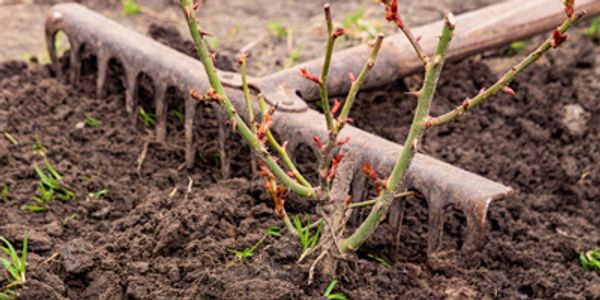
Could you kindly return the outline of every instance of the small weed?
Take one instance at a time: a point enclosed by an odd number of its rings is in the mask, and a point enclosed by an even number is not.
[[[13,144],[14,145],[18,145],[18,143],[16,139],[11,135],[7,132],[5,132],[7,131],[3,132],[3,134],[7,140]]]
[[[46,211],[48,208],[48,204],[52,202],[56,197],[63,201],[66,201],[74,197],[74,193],[67,188],[61,183],[62,177],[51,165],[48,161],[46,157],[44,157],[44,163],[48,173],[44,173],[37,165],[34,165],[34,169],[40,180],[38,183],[38,189],[40,196],[34,196],[33,199],[35,203],[33,204],[26,204],[22,206],[23,211],[36,212]]]
[[[584,33],[585,35],[589,37],[593,37],[597,35],[597,34],[600,30],[600,17],[596,17],[598,18],[593,19],[590,26],[588,27]]]
[[[508,56],[513,56],[523,51],[526,47],[527,43],[524,41],[514,41],[516,42],[512,42],[507,50],[506,49],[505,55]]]
[[[91,116],[87,116],[87,114],[84,120],[85,125],[92,128],[98,128],[104,125],[102,121]]]
[[[348,299],[344,294],[340,293],[332,293],[333,289],[334,289],[338,282],[337,280],[332,280],[328,285],[323,294],[324,297],[329,300],[346,300]]]
[[[63,221],[63,225],[67,225],[70,221],[78,218],[79,217],[79,213],[78,212],[74,212],[69,215],[70,216],[65,217]]]
[[[136,1],[133,0],[122,0],[122,14],[126,16],[137,15],[140,11],[140,5],[134,2]]]
[[[295,65],[300,59],[302,54],[303,49],[304,51],[304,46],[301,44],[299,44],[293,49],[290,55],[287,63],[287,67],[291,67]]]
[[[171,116],[172,116],[178,120],[183,123],[185,120],[185,114],[183,110],[181,109],[173,109],[169,112]]]
[[[372,259],[381,264],[387,268],[392,268],[392,265],[383,258],[372,254],[368,254],[368,257]]]
[[[138,106],[138,115],[143,123],[146,127],[150,127],[154,125],[155,123],[155,117],[153,113],[147,112],[140,106]]]
[[[314,234],[311,236],[310,222],[304,227],[299,217],[297,215],[293,217],[293,221],[294,225],[299,236],[302,247],[302,257],[311,249],[315,247],[319,239],[320,233],[322,229],[323,223],[324,222],[320,221],[316,230]]]
[[[581,264],[585,272],[592,271],[594,271],[600,274],[600,248],[596,248],[598,249],[588,251],[584,251],[580,252],[579,257],[580,264]]]
[[[366,10],[364,7],[359,7],[358,9],[345,17],[342,22],[342,26],[346,31],[347,34],[352,37],[365,37],[370,39],[375,37],[381,28],[374,23],[376,22],[369,21],[364,18]]]
[[[7,203],[10,197],[10,191],[8,185],[4,185],[2,189],[1,195],[2,197],[3,202]]]
[[[250,248],[247,248],[242,250],[228,249],[228,253],[229,252],[235,255],[235,258],[241,262],[247,258],[254,256],[254,252],[263,241],[264,241],[265,237],[263,237],[256,243]]]
[[[89,197],[100,198],[109,192],[110,191],[106,188],[104,188],[96,192],[94,192],[89,194]]]
[[[4,242],[4,246],[0,248],[8,257],[8,259],[0,257],[0,262],[9,275],[9,283],[2,288],[3,293],[0,293],[0,299],[11,299],[17,294],[11,290],[15,287],[24,285],[26,282],[26,261],[27,255],[28,233],[25,231],[23,238],[23,246],[20,259],[12,244],[7,239],[0,235],[0,241]]]
[[[280,232],[280,228],[277,226],[272,226],[265,229],[265,231],[270,235],[276,237],[280,237],[283,235]]]
[[[38,156],[38,155],[44,158],[48,151],[46,147],[42,144],[40,139],[37,135],[34,140],[33,150],[32,152],[32,156]]]
[[[282,22],[277,20],[272,20],[274,21],[269,21],[267,24],[267,28],[270,33],[274,36],[281,38],[287,37],[289,33],[288,29]]]

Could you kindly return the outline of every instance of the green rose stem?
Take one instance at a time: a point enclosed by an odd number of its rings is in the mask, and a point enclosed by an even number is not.
[[[455,29],[455,22],[453,14],[448,14],[446,17],[439,42],[435,53],[431,61],[427,63],[425,77],[423,85],[421,89],[418,93],[418,101],[415,115],[403,148],[385,187],[381,193],[377,198],[368,216],[352,235],[340,242],[340,250],[342,253],[358,249],[369,237],[376,229],[380,223],[385,217],[395,194],[401,185],[412,160],[416,153],[418,145],[423,135],[425,127],[424,125],[429,115],[432,100],[435,94],[437,85],[446,57],[447,50]]]
[[[213,62],[203,38],[207,34],[199,30],[196,22],[195,11],[189,0],[181,0],[181,5],[199,58],[205,69],[206,74],[212,87],[216,93],[219,102],[224,109],[229,120],[235,123],[237,130],[246,141],[254,153],[263,161],[265,165],[281,183],[295,193],[303,197],[314,199],[317,194],[313,187],[308,187],[299,183],[286,174],[286,172],[278,165],[276,161],[268,152],[265,147],[243,120],[236,111],[232,103],[225,93],[222,85],[217,75]]]

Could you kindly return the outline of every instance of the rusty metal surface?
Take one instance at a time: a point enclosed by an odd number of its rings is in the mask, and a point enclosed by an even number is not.
[[[80,73],[82,49],[95,53],[98,64],[97,92],[99,99],[103,97],[109,60],[116,59],[125,67],[126,109],[135,120],[136,93],[142,73],[148,75],[155,82],[156,134],[158,141],[164,142],[166,134],[166,90],[175,86],[185,99],[185,121],[186,163],[190,168],[194,162],[193,122],[197,103],[187,95],[188,89],[206,90],[210,87],[200,62],[140,34],[133,32],[110,20],[78,4],[58,4],[49,11],[46,23],[47,46],[56,71],[60,71],[54,47],[55,34],[61,29],[68,37],[71,45],[70,78],[77,81]],[[420,190],[428,201],[430,213],[429,221],[430,251],[438,251],[443,225],[443,210],[449,204],[454,204],[465,213],[469,233],[467,243],[475,245],[479,240],[490,203],[511,193],[511,188],[419,153],[408,171],[406,187]],[[458,31],[450,55],[454,59],[511,41],[510,31],[519,30],[519,38],[550,29],[563,11],[561,7],[544,0],[532,0],[526,5],[514,5],[523,1],[513,1],[486,8],[457,17],[459,27],[475,26],[468,30]],[[309,108],[299,94],[306,99],[313,99],[317,93],[316,86],[300,78],[297,67],[267,77],[250,79],[252,86],[267,96],[269,103],[278,103],[281,109],[274,116],[273,129],[288,143],[291,153],[316,135],[326,138],[327,134],[323,115]],[[366,83],[369,88],[383,85],[418,69],[420,65],[408,44],[397,35],[389,38],[376,65]],[[357,167],[367,161],[379,170],[390,172],[402,146],[348,125],[340,135],[353,137],[348,149],[355,153]],[[333,93],[340,94],[347,90],[347,84],[334,78],[345,78],[349,71],[357,73],[366,56],[366,46],[360,46],[334,54],[331,74],[330,87]],[[227,92],[240,112],[244,106],[239,75],[221,71],[219,75],[227,87]],[[433,47],[439,24],[431,24],[415,30],[424,35],[423,46],[427,51]],[[600,1],[580,0],[579,4],[595,14],[600,13]],[[521,15],[530,10],[536,10],[518,21],[512,20],[516,13],[506,13],[508,7],[518,8]],[[305,63],[315,72],[319,72],[320,60]],[[360,176],[355,176],[354,193],[361,185]],[[504,27],[499,27],[497,22],[505,22]]]

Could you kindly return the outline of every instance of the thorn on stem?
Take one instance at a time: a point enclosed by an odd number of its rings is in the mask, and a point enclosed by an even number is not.
[[[311,137],[313,138],[313,140],[317,146],[320,150],[323,149],[324,146],[323,143],[319,137],[315,135],[315,136]]]
[[[337,112],[341,106],[341,103],[339,99],[335,99],[334,102],[334,104],[331,110],[331,115],[334,116]]]
[[[343,28],[336,28],[333,34],[333,38],[336,39],[339,37],[343,36],[345,32]]]
[[[356,78],[354,74],[351,72],[349,72],[348,77],[349,75],[349,79],[352,85],[353,84],[356,82]]]
[[[342,146],[349,142],[350,138],[348,135],[347,137],[346,137],[343,139],[338,141],[337,144],[340,146]]]
[[[331,165],[330,170],[327,176],[327,178],[330,182],[332,180],[335,175],[335,174],[340,163],[344,157],[346,155],[342,152],[341,152],[334,158],[333,159]]]
[[[321,79],[308,71],[309,70],[305,67],[303,67],[299,70],[301,71],[301,75],[305,78],[318,84],[321,84]]]
[[[568,37],[568,35],[561,33],[560,29],[558,28],[557,28],[553,31],[552,36],[551,47],[556,48],[558,47],[566,41]]]
[[[516,92],[511,88],[507,86],[503,86],[505,87],[502,87],[502,91],[514,97],[515,95],[516,97]]]

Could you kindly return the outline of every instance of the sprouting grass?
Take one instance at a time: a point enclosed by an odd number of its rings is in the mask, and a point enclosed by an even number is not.
[[[79,217],[79,213],[77,212],[73,212],[68,216],[63,219],[63,225],[67,225],[70,221],[78,218]]]
[[[183,110],[184,109],[171,109],[169,113],[170,115],[178,120],[183,123],[185,120],[185,114]]]
[[[322,229],[323,223],[324,222],[320,221],[318,226],[313,235],[312,233],[311,235],[310,220],[306,226],[303,225],[299,217],[297,215],[293,217],[293,222],[301,242],[302,250],[302,256],[304,256],[307,252],[315,247],[319,239],[320,233]]]
[[[302,54],[303,49],[304,51],[304,46],[301,44],[296,45],[290,54],[288,61],[286,64],[286,67],[291,67],[295,65],[300,59]]]
[[[34,143],[32,152],[32,156],[40,156],[45,157],[48,151],[46,147],[42,144],[40,139],[37,135],[34,139]]]
[[[250,248],[248,248],[241,250],[232,249],[228,249],[228,253],[229,252],[235,255],[235,259],[241,262],[245,260],[245,259],[253,256],[255,251],[264,240],[266,236],[264,236]]]
[[[8,132],[4,131],[3,134],[7,140],[13,144],[14,145],[18,145],[18,143],[16,139],[11,135]]]
[[[277,226],[272,226],[268,227],[264,230],[270,235],[276,237],[280,237],[283,235],[280,232],[280,228]]]
[[[89,194],[90,197],[99,198],[100,198],[108,193],[110,191],[106,188],[104,188],[100,190]]]
[[[9,283],[5,286],[1,288],[2,292],[0,292],[0,299],[12,299],[16,294],[12,289],[15,287],[24,285],[26,282],[26,263],[27,255],[28,233],[25,231],[23,238],[23,245],[21,257],[18,256],[17,252],[11,243],[7,239],[0,235],[0,240],[5,244],[0,249],[9,257],[7,258],[0,257],[0,262],[8,274],[9,276]]]
[[[10,197],[10,190],[8,186],[9,185],[4,185],[2,189],[1,195],[3,202],[7,203]]]
[[[337,280],[332,280],[328,285],[323,294],[324,297],[329,300],[346,300],[348,299],[344,294],[340,293],[332,293],[334,289],[338,282]]]
[[[147,112],[145,111],[143,107],[139,106],[138,107],[138,115],[141,120],[146,127],[150,127],[154,125],[155,123],[155,116],[153,113]]]
[[[580,252],[579,257],[580,264],[581,264],[585,272],[592,271],[594,271],[600,274],[600,248],[596,248],[595,250],[584,251]]]
[[[598,18],[593,19],[590,26],[588,27],[584,33],[586,36],[590,37],[594,37],[599,32],[600,28],[600,17],[596,17]]]
[[[267,22],[267,28],[270,33],[274,36],[282,38],[288,36],[289,32],[287,27],[280,21],[276,20],[272,20],[272,21]]]
[[[342,26],[345,30],[347,35],[354,37],[365,37],[370,39],[375,37],[380,30],[380,26],[371,21],[365,20],[364,16],[365,16],[366,9],[361,6],[355,11],[345,16],[342,22]]]
[[[36,173],[40,180],[38,183],[39,196],[37,195],[33,197],[34,203],[26,204],[22,206],[22,209],[29,212],[40,212],[48,210],[48,204],[52,203],[55,198],[59,198],[61,200],[66,201],[74,197],[74,193],[61,183],[62,177],[50,164],[46,157],[43,158],[47,173],[41,170],[37,164],[34,167]]]
[[[92,128],[98,128],[102,126],[103,126],[103,122],[100,120],[88,115],[86,115],[84,121],[85,125]]]
[[[383,258],[372,254],[368,254],[368,257],[383,265],[384,267],[388,268],[392,268],[392,265]]]
[[[508,56],[513,56],[521,52],[526,48],[527,44],[525,41],[514,41],[516,42],[512,42],[507,50],[506,49],[505,55]]]
[[[139,13],[140,11],[140,5],[138,4],[133,0],[122,0],[122,14],[126,16],[135,15]]]

